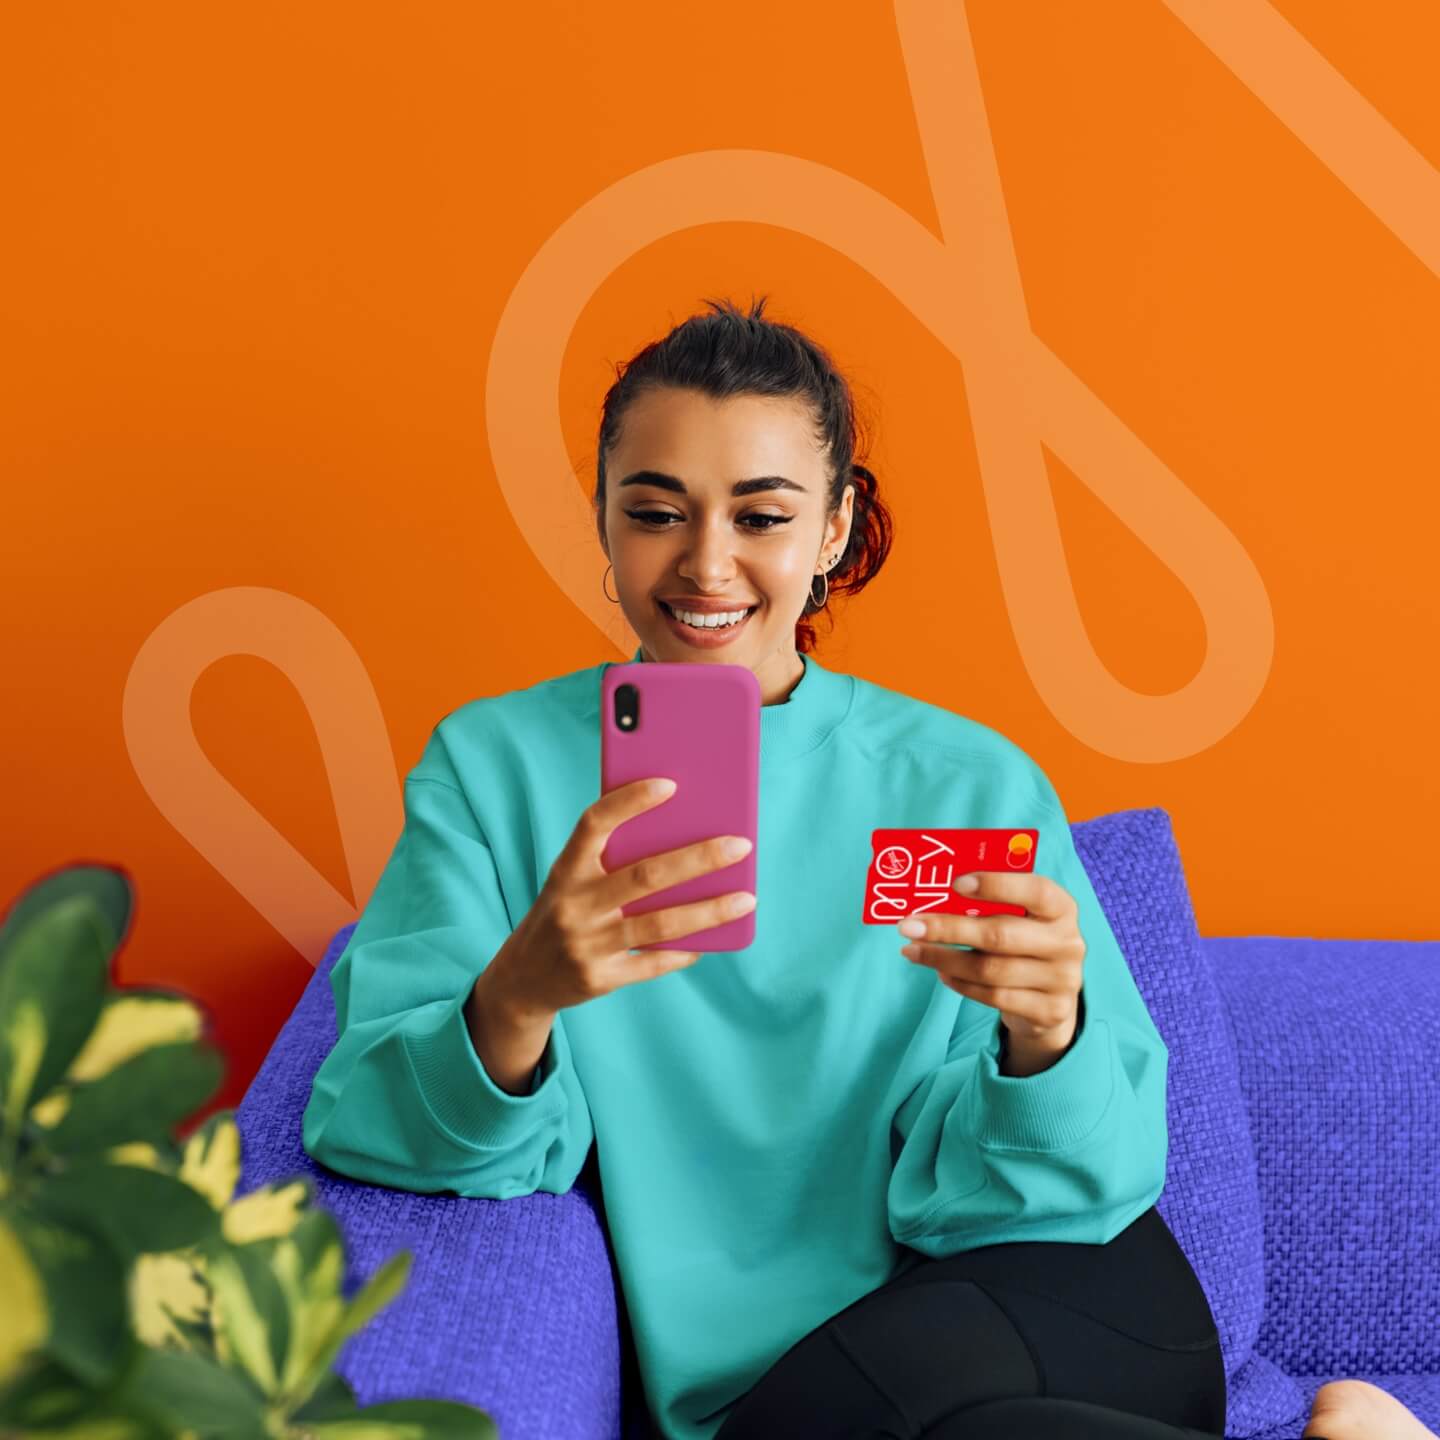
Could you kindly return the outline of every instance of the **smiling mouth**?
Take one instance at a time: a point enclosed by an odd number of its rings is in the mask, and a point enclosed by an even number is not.
[[[667,614],[673,618],[680,620],[675,610],[664,601],[656,599],[658,606]],[[746,618],[759,608],[757,604],[748,608],[744,613]],[[695,628],[711,628],[720,629],[729,628],[725,626],[717,626],[715,627],[691,627]],[[731,622],[737,624],[743,622]]]

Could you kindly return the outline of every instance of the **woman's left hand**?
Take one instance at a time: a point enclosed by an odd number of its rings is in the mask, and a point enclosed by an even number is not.
[[[956,892],[1025,907],[1027,916],[1000,914],[969,916],[928,912],[899,924],[902,935],[918,920],[926,926],[923,942],[905,946],[901,953],[915,963],[931,965],[947,988],[997,1008],[1008,1035],[1010,1051],[1027,1069],[1042,1068],[1068,1050],[1077,1030],[1086,946],[1078,926],[1078,908],[1073,897],[1049,877],[1032,872],[975,871],[956,879]],[[958,944],[976,947],[968,952],[952,948]],[[965,889],[967,880],[977,881],[976,889]]]

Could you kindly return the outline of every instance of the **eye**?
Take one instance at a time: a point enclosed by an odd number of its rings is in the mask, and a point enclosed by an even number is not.
[[[678,521],[682,518],[667,512],[648,510],[633,510],[625,512],[629,517],[650,528],[660,530],[670,528],[668,521]],[[764,522],[746,526],[761,533],[789,523],[794,517],[760,513],[755,513],[741,518],[746,521]]]

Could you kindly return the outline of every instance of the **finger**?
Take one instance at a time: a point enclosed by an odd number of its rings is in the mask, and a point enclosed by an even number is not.
[[[627,949],[625,963],[632,979],[636,973],[643,977],[650,978],[692,965],[697,961],[701,952],[669,949],[647,949],[642,946]]]
[[[988,986],[974,981],[941,974],[936,976],[942,985],[965,998],[975,1000],[1018,1020],[1022,1020],[1038,1027],[1049,1027],[1055,1003],[1035,991]]]
[[[1031,916],[1044,920],[1060,918],[1074,905],[1073,897],[1049,877],[1036,872],[984,871],[977,870],[958,877],[952,887],[959,896],[1022,905]],[[978,884],[975,890],[960,890],[958,881],[972,877]]]
[[[964,977],[937,971],[937,979],[949,989],[962,996],[988,1005],[1016,1020],[1022,1020],[1040,1029],[1048,1029],[1064,1022],[1066,1017],[1072,1013],[1073,1002],[1065,995],[1052,991],[1001,985],[991,985]]]
[[[987,990],[1001,990],[1013,993],[1028,991],[1044,994],[1059,993],[1067,988],[1067,979],[1051,961],[984,951],[958,951],[942,944],[917,943],[904,947],[901,953],[911,962],[935,969],[942,979],[960,980]]]
[[[653,777],[647,780],[634,781],[607,791],[584,811],[585,824],[578,826],[571,840],[581,854],[603,872],[603,856],[613,833],[628,821],[667,802],[675,792],[674,782],[665,777]]]
[[[953,946],[962,945],[998,954],[1059,959],[1064,957],[1066,936],[1059,927],[1047,920],[1001,914],[974,917],[933,912],[910,918],[924,926],[923,934],[912,934],[909,930],[897,927],[898,931],[908,939]]]

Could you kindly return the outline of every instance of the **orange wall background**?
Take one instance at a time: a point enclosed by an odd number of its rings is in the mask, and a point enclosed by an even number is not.
[[[8,14],[0,61],[7,206],[0,413],[4,821],[0,905],[48,871],[79,859],[124,866],[138,903],[116,980],[182,988],[209,1006],[230,1070],[215,1105],[237,1103],[335,930],[355,918],[399,833],[401,783],[440,716],[467,700],[631,653],[636,639],[600,591],[605,562],[588,520],[600,402],[618,362],[716,296],[769,295],[768,315],[809,329],[853,379],[897,535],[883,577],[819,628],[821,662],[975,717],[1023,746],[1049,773],[1073,819],[1158,804],[1173,818],[1203,934],[1440,939],[1436,678],[1440,259],[1440,9],[1419,3],[1000,0],[834,6],[733,0],[723,15],[645,0],[618,7],[549,2],[519,6],[41,5]]]

